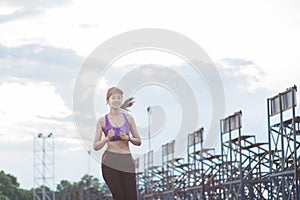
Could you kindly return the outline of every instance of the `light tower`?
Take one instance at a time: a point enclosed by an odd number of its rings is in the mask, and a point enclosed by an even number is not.
[[[148,140],[149,144],[149,148],[148,146],[149,149],[149,153],[151,150],[151,133],[150,129],[151,121],[151,115],[152,109],[150,105],[148,108],[147,106],[148,120],[148,138],[149,142]]]
[[[39,133],[34,139],[34,165],[34,200],[55,200],[54,183],[54,141],[53,134],[51,133],[45,136],[41,133]]]

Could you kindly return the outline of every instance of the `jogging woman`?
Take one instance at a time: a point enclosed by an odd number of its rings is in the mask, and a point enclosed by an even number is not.
[[[95,150],[97,151],[101,149],[106,145],[106,150],[102,157],[102,165],[101,163],[103,177],[113,196],[113,200],[136,200],[137,198],[136,178],[135,169],[135,163],[131,155],[129,144],[130,143],[137,146],[141,145],[141,139],[137,131],[136,125],[133,117],[125,112],[122,111],[133,105],[133,98],[127,99],[123,104],[123,91],[115,86],[107,90],[106,101],[111,110],[97,121],[96,132],[93,145]]]

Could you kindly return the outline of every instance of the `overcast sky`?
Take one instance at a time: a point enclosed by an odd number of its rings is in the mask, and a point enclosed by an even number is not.
[[[33,188],[33,138],[40,132],[46,134],[53,132],[55,139],[55,182],[65,179],[77,182],[88,170],[88,154],[76,130],[73,118],[73,95],[76,78],[85,60],[99,45],[118,34],[136,29],[147,28],[157,28],[171,30],[186,36],[201,46],[214,63],[222,80],[225,93],[225,110],[224,117],[239,110],[243,110],[243,133],[256,135],[258,141],[267,141],[266,122],[266,99],[294,85],[299,86],[300,46],[300,4],[297,0],[281,1],[185,1],[97,1],[70,0],[48,1],[26,0],[22,1],[10,0],[1,0],[0,5],[0,86],[0,169],[17,177],[23,188]],[[137,66],[150,64],[175,68],[189,83],[194,90],[200,85],[201,93],[195,94],[198,100],[202,99],[198,108],[206,113],[199,118],[200,124],[207,128],[211,114],[211,100],[201,77],[195,77],[188,64],[180,58],[165,52],[155,51],[140,51],[116,60],[99,83],[98,89],[95,93],[95,116],[99,117],[107,112],[104,100],[104,94],[107,87],[114,84]],[[166,142],[175,138],[180,116],[176,117],[183,105],[179,105],[173,95],[167,95],[165,90],[155,86],[138,90],[134,95],[138,100],[131,112],[144,137],[148,121],[146,110],[147,105],[158,105],[164,109],[167,121],[159,132],[163,137],[154,138],[154,147],[157,148]],[[93,157],[90,161],[90,174],[101,177],[98,160]],[[144,151],[148,146],[144,144],[139,151]],[[94,133],[90,133],[91,139]]]

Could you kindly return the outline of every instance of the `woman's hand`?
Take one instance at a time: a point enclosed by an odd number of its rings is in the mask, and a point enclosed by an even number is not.
[[[107,138],[109,140],[110,140],[114,137],[115,133],[113,129],[111,129],[108,131]]]
[[[130,137],[124,132],[120,132],[119,136],[120,136],[121,139],[129,141],[130,139]]]

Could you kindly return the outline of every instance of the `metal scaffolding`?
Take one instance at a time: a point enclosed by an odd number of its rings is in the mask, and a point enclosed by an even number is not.
[[[141,179],[144,179],[143,184],[138,188],[151,188],[150,192],[140,193],[140,199],[171,199],[208,200],[213,199],[224,200],[250,200],[254,199],[267,200],[289,200],[300,199],[299,183],[300,159],[299,155],[300,151],[300,142],[298,136],[300,136],[300,117],[296,116],[296,94],[297,88],[295,86],[271,98],[267,99],[268,113],[268,142],[257,142],[254,134],[244,134],[242,128],[242,112],[239,111],[220,120],[220,153],[216,155],[215,148],[209,149],[203,147],[203,140],[204,128],[201,128],[192,133],[188,134],[187,143],[187,156],[184,158],[174,158],[174,152],[175,140],[162,146],[162,161],[161,166],[145,165],[145,169],[144,174],[140,174]]]
[[[174,199],[175,194],[174,193],[174,179],[175,181],[174,166],[173,164],[174,160],[174,148],[175,140],[173,140],[173,141],[164,145],[162,145],[162,166],[163,172],[162,170],[163,180],[163,185],[162,183],[163,191],[163,199],[169,200]]]
[[[255,135],[246,135],[242,134],[242,112],[239,111],[221,121],[221,143],[222,163],[223,167],[221,172],[222,176],[222,187],[224,191],[224,195],[222,199],[262,199],[266,199],[266,191],[268,190],[267,165],[268,161],[267,156],[271,153],[263,147],[269,143],[260,143],[256,142]]]
[[[297,106],[296,95],[297,87],[293,86],[285,91],[273,97],[268,99],[268,127],[269,145],[269,149],[273,150],[269,160],[270,185],[269,194],[269,199],[284,199],[288,200],[295,199],[300,199],[299,182],[299,157],[298,159],[300,143],[297,139],[299,135],[299,128],[300,118],[296,116],[296,104]]]
[[[34,139],[34,165],[33,163],[34,171],[34,200],[55,200],[54,183],[54,141],[53,134],[51,133],[45,136],[41,133],[39,133]]]
[[[187,165],[188,169],[187,174],[188,179],[187,182],[187,189],[188,195],[187,195],[189,199],[199,198],[203,198],[204,194],[203,195],[204,190],[202,189],[203,187],[203,164],[205,163],[201,162],[201,161],[203,157],[203,151],[202,147],[203,143],[203,128],[202,128],[190,134],[188,134],[187,155],[187,161],[188,161]]]
[[[144,154],[144,170],[143,179],[144,184],[139,190],[143,192],[140,196],[144,198],[142,199],[148,200],[152,200],[157,194],[158,189],[155,184],[155,178],[154,174],[155,174],[156,167],[153,166],[153,151],[151,151]]]
[[[241,147],[242,139],[247,139],[241,137],[241,118],[242,114],[241,111],[221,120],[221,145],[222,163],[226,164],[222,172],[222,178],[224,186],[225,191],[225,199],[238,199],[240,196],[243,200],[242,194],[244,194],[243,187],[241,179],[243,179],[242,164],[242,158]]]

